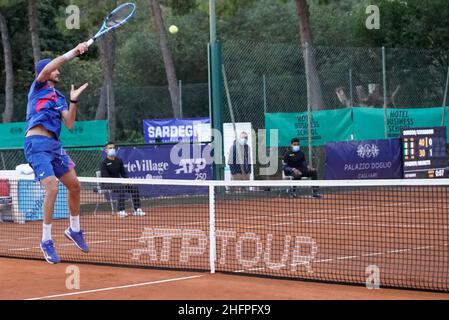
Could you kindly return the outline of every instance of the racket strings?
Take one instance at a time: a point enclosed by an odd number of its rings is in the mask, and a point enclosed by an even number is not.
[[[110,15],[107,20],[106,25],[109,29],[110,28],[122,23],[128,19],[132,14],[134,10],[135,9],[131,6],[127,6],[129,7],[124,7]]]

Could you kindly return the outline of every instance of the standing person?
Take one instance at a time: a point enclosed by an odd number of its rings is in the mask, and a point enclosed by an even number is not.
[[[285,154],[283,160],[283,171],[286,176],[292,176],[294,180],[299,180],[303,177],[309,177],[313,180],[317,180],[317,171],[309,166],[306,161],[305,155],[300,149],[300,142],[299,138],[295,138],[291,139],[291,145]],[[318,194],[318,187],[312,187],[312,195],[314,198],[318,198],[322,197]]]
[[[234,141],[229,151],[228,164],[230,168],[231,174],[231,180],[250,180],[251,171],[250,154],[250,148],[248,144],[248,135],[245,131],[241,132],[238,140]]]
[[[108,142],[105,147],[105,151],[107,156],[101,164],[101,177],[118,178],[129,178],[128,174],[122,160],[116,156],[116,145],[112,142]],[[125,184],[115,184],[113,185],[106,185],[105,188],[109,189],[118,194],[118,215],[121,219],[127,216],[125,209],[125,198],[127,193],[131,193],[134,210],[134,215],[139,216],[145,216],[145,212],[140,207],[140,195],[137,186]]]
[[[69,130],[73,128],[76,117],[77,104],[81,93],[87,88],[88,82],[76,90],[72,84],[70,95],[70,106],[63,95],[55,86],[60,82],[60,73],[59,68],[65,63],[88,51],[87,43],[82,43],[67,53],[52,60],[44,59],[38,62],[36,66],[36,78],[32,84],[28,95],[26,136],[24,148],[26,160],[33,169],[36,179],[45,187],[45,196],[43,204],[43,211],[44,215],[42,240],[40,246],[45,258],[48,263],[53,264],[60,262],[60,258],[57,254],[52,239],[51,228],[55,203],[58,191],[58,178],[68,190],[68,203],[70,214],[70,226],[64,232],[65,236],[74,242],[79,249],[87,253],[89,248],[84,239],[83,232],[80,228],[79,210],[80,206],[80,185],[74,168],[74,164],[63,148],[59,138],[62,121]]]

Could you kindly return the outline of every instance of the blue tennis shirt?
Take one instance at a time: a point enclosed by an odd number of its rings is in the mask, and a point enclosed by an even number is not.
[[[26,120],[27,122],[27,131],[36,126],[41,125],[49,131],[54,133],[57,139],[59,139],[61,128],[62,111],[68,110],[68,105],[65,96],[58,90],[49,86],[47,82],[41,83],[36,80],[32,84],[28,95],[27,114]]]

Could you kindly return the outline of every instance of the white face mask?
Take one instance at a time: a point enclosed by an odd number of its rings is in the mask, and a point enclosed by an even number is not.
[[[300,150],[300,146],[292,146],[293,153],[294,152],[298,152]]]
[[[110,157],[115,157],[116,155],[116,149],[107,149],[107,155]]]
[[[244,138],[240,138],[239,141],[240,144],[243,145],[247,144],[247,139]]]

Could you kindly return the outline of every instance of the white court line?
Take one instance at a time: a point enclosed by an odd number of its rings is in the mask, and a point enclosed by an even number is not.
[[[359,256],[345,256],[343,257],[338,257],[335,259],[339,260],[352,259],[359,258]]]
[[[88,244],[93,244],[104,243],[111,242],[111,240],[99,240],[97,241],[89,241]]]
[[[23,248],[18,248],[8,249],[8,251],[25,251],[35,249],[40,249],[40,247],[27,247]]]
[[[331,258],[330,259],[326,259],[314,261],[312,262],[317,263],[328,262],[336,260]]]
[[[46,296],[41,297],[24,299],[25,300],[41,300],[45,299],[58,298],[68,296],[80,295],[85,294],[100,292],[116,290],[120,289],[133,288],[137,287],[157,284],[178,281],[187,280],[202,277],[206,275],[196,275],[194,276],[184,277],[153,281],[128,285],[118,286],[105,288],[95,289],[83,291],[74,292],[62,294]]]
[[[365,257],[380,255],[383,255],[383,253],[381,252],[376,252],[378,253],[373,253],[363,254],[360,256]],[[398,252],[400,252],[399,250]]]
[[[399,250],[393,250],[387,252],[389,253],[398,253],[410,251],[410,249],[397,249]]]

